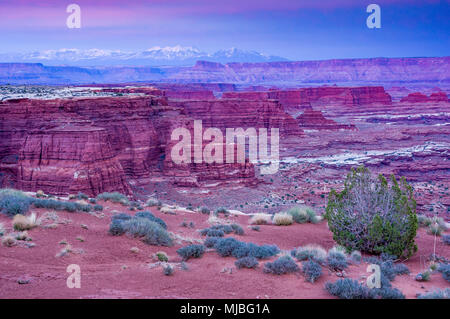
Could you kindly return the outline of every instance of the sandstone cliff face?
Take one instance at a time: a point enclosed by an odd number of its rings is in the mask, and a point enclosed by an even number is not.
[[[349,124],[340,124],[330,119],[326,119],[323,115],[321,111],[309,110],[305,110],[301,115],[296,118],[301,128],[311,130],[338,130],[345,129],[356,130],[356,126]]]
[[[0,103],[0,170],[16,187],[26,190],[35,191],[39,189],[52,194],[66,194],[80,191],[92,195],[107,191],[118,191],[131,195],[131,185],[158,175],[179,186],[196,186],[217,181],[222,183],[256,185],[254,164],[248,163],[200,164],[175,165],[169,155],[174,142],[169,138],[174,128],[185,127],[192,130],[193,120],[202,120],[204,128],[217,127],[225,132],[225,128],[249,127],[260,128],[280,128],[280,134],[291,134],[301,136],[302,132],[295,120],[283,111],[280,104],[275,101],[244,101],[233,99],[218,100],[214,99],[201,101],[175,99],[168,102],[165,92],[138,89],[122,88],[122,93],[139,92],[145,96],[136,96],[42,100],[9,100]]]
[[[447,102],[449,101],[448,96],[444,92],[440,92],[432,93],[429,97],[426,95],[422,93],[418,92],[414,92],[409,94],[405,97],[401,99],[401,102],[414,103],[438,102]]]

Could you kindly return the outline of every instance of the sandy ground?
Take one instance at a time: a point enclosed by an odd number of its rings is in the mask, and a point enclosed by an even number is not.
[[[39,227],[29,231],[34,247],[28,249],[24,243],[11,247],[0,246],[0,298],[332,298],[324,288],[325,282],[338,280],[337,275],[324,268],[322,277],[313,284],[307,282],[301,273],[278,276],[262,273],[263,260],[257,270],[236,270],[233,257],[222,258],[213,250],[206,252],[201,259],[192,259],[187,262],[188,270],[182,270],[179,266],[181,259],[175,251],[188,243],[177,243],[173,248],[149,246],[136,239],[125,236],[115,237],[107,234],[111,217],[116,212],[135,213],[120,205],[102,202],[105,208],[102,217],[86,213],[57,212],[59,218],[70,220],[68,224],[60,224],[54,229]],[[335,244],[325,222],[317,224],[296,224],[289,226],[262,225],[259,232],[248,228],[248,216],[232,216],[228,218],[242,225],[246,235],[236,236],[239,240],[261,244],[276,244],[284,251],[310,243],[319,244],[328,250]],[[392,285],[400,289],[407,298],[415,298],[417,293],[450,286],[439,273],[434,273],[430,282],[416,282],[413,277],[428,265],[427,258],[434,250],[434,237],[419,229],[416,241],[420,250],[410,259],[405,262],[411,271],[410,275],[397,276]],[[197,230],[208,226],[208,216],[197,213],[178,211],[176,215],[168,215],[152,209],[153,213],[167,222],[168,230],[187,238],[202,239]],[[156,261],[151,256],[158,251],[165,251],[176,267],[173,276],[164,276],[161,266],[152,267]],[[66,271],[69,264],[78,264],[81,269],[81,288],[68,288],[66,282],[69,275]],[[361,281],[365,280],[367,264],[349,265],[347,276]],[[436,254],[450,259],[450,248],[437,239]],[[67,241],[72,247],[73,252],[61,257],[55,256],[63,247],[62,240]],[[0,220],[8,230],[12,230],[11,219],[1,215]],[[195,223],[195,228],[187,228],[180,225],[184,220]],[[47,210],[33,209],[41,217]],[[129,250],[133,247],[139,248],[138,254]],[[224,268],[232,268],[232,272],[223,272]],[[85,241],[77,240],[81,236]]]

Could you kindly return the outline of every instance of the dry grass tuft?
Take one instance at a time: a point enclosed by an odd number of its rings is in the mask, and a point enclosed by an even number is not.
[[[30,216],[26,216],[19,214],[14,216],[13,221],[13,226],[15,230],[21,231],[28,230],[32,229],[38,225],[37,220],[36,214],[32,213]]]
[[[271,215],[267,214],[260,213],[253,215],[250,219],[249,223],[253,225],[261,225],[270,224],[271,222]]]
[[[284,226],[291,225],[293,222],[293,216],[287,213],[278,213],[273,216],[273,224],[280,226]]]

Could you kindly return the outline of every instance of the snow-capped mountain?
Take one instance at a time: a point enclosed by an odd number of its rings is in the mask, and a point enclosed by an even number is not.
[[[172,47],[161,47],[157,46],[144,50],[138,51],[107,50],[92,48],[94,49],[71,49],[67,48],[55,50],[50,50],[36,51],[25,53],[18,53],[0,54],[0,62],[39,62],[49,65],[97,66],[114,65],[126,65],[135,66],[144,65],[151,66],[172,65],[170,66],[193,65],[197,60],[202,60],[222,63],[237,62],[260,62],[287,61],[287,59],[280,57],[267,55],[254,51],[249,51],[233,48],[225,50],[220,50],[211,54],[192,47],[185,47],[177,45]]]

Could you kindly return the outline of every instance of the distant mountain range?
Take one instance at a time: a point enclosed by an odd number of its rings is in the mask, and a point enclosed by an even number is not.
[[[360,59],[343,59],[312,61],[297,61],[246,63],[222,63],[206,61],[197,61],[194,66],[174,66],[158,67],[118,66],[108,67],[48,66],[41,63],[0,63],[0,84],[43,84],[56,85],[116,83],[229,83],[244,85],[278,85],[287,86],[332,84],[357,85],[398,85],[404,83],[425,83],[429,86],[450,87],[450,57],[433,57],[429,58],[382,58]]]
[[[48,65],[59,66],[63,65],[78,66],[192,66],[199,60],[222,63],[237,62],[247,62],[251,63],[260,62],[287,61],[287,59],[276,56],[267,55],[254,51],[248,51],[235,48],[224,50],[220,50],[211,54],[205,52],[193,47],[172,46],[174,47],[155,47],[141,51],[129,51],[113,50],[91,49],[82,50],[78,49],[66,49],[38,51],[23,53],[6,53],[0,54],[0,62],[13,62],[42,63]]]

